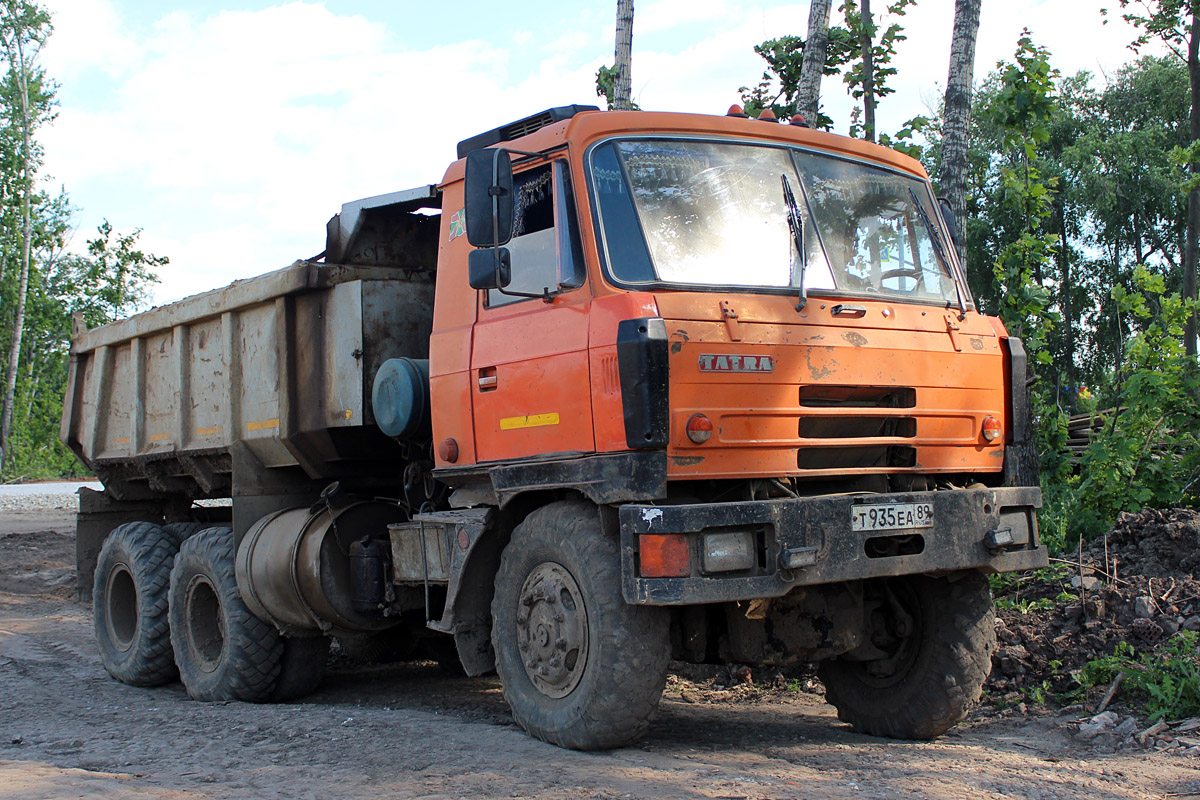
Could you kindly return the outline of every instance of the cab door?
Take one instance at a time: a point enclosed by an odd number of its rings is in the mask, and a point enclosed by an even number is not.
[[[479,291],[479,307],[472,345],[471,364],[476,453],[478,462],[511,460],[552,454],[585,453],[595,451],[588,362],[588,319],[591,297],[586,285],[577,221],[565,160],[536,164],[514,176],[515,215],[512,240],[508,244],[511,261],[511,284],[504,290]]]

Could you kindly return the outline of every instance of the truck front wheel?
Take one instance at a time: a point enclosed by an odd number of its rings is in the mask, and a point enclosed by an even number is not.
[[[270,698],[280,674],[285,643],[274,627],[254,616],[241,599],[235,578],[233,532],[228,528],[210,528],[188,538],[183,542],[171,573],[169,604],[172,644],[181,679],[191,698],[206,701],[236,700],[262,701]]]
[[[626,745],[643,736],[662,696],[669,654],[669,618],[664,609],[627,605],[621,595],[619,543],[602,531],[596,507],[581,501],[563,501],[535,510],[515,530],[502,556],[492,608],[493,622],[492,639],[504,694],[516,722],[535,737],[563,747],[582,750],[607,749]]]
[[[175,540],[158,525],[146,522],[135,522],[118,526],[108,535],[98,557],[93,590],[93,601],[95,632],[102,662],[109,673],[119,681],[136,686],[154,686],[169,682],[177,675],[172,653],[168,617],[168,590],[171,570],[177,547]]]
[[[822,662],[817,671],[826,688],[826,699],[837,708],[839,718],[863,733],[894,738],[926,740],[939,736],[961,720],[978,700],[991,666],[991,655],[995,648],[994,611],[987,579],[979,573],[966,574],[955,581],[921,576],[887,579],[870,588],[867,635],[875,658],[868,660],[841,659]]]

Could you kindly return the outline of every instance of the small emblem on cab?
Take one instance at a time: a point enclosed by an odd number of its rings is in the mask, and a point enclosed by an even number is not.
[[[700,372],[764,373],[773,372],[774,363],[771,355],[706,354],[700,354],[698,360]]]

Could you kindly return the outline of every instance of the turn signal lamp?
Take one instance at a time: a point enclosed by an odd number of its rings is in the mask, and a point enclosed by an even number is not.
[[[639,538],[640,570],[641,577],[688,577],[691,571],[689,546],[687,536],[682,534],[641,534]]]
[[[714,429],[711,420],[703,414],[698,413],[691,416],[687,422],[685,427],[687,435],[690,441],[696,444],[703,444],[709,440]]]
[[[984,419],[982,425],[982,434],[984,439],[989,442],[993,442],[999,439],[1003,433],[1003,428],[1001,422],[995,417],[991,415],[987,415]]]

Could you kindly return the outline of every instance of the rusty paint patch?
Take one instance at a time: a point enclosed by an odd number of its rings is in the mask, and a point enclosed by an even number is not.
[[[826,347],[824,348],[809,348],[806,353],[806,363],[812,378],[816,380],[824,379],[838,370],[838,363],[832,358],[833,348]]]
[[[972,338],[969,340],[972,348],[977,351],[982,351],[984,348],[984,343],[981,339],[977,338]]]
[[[671,354],[677,354],[681,352],[684,342],[682,341],[676,341],[671,343],[670,349]]]
[[[868,342],[867,338],[861,334],[855,331],[850,331],[843,333],[842,338],[856,348],[866,345]]]
[[[701,463],[706,459],[702,456],[692,457],[680,457],[671,457],[671,460],[674,465],[682,467],[690,467],[695,466]]]

